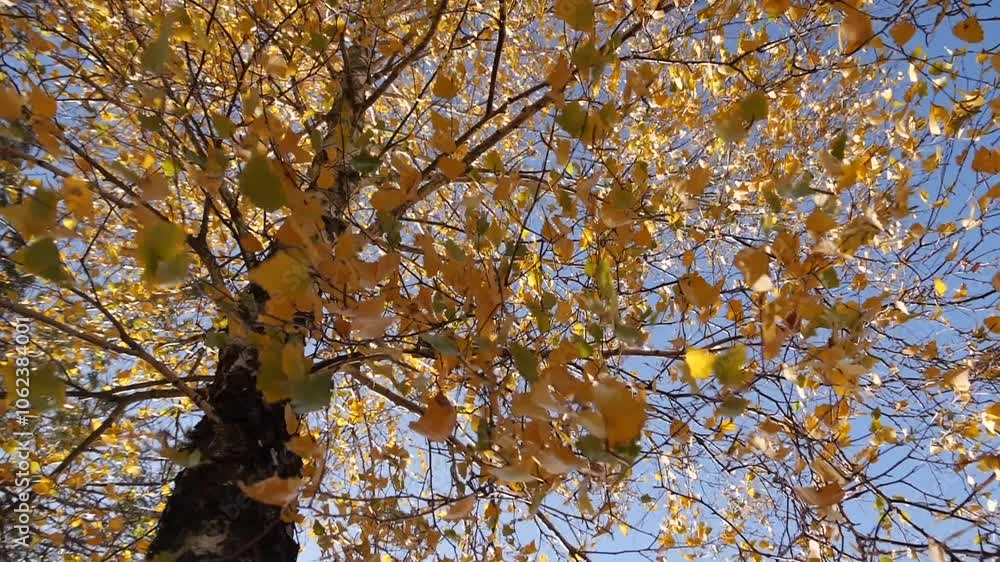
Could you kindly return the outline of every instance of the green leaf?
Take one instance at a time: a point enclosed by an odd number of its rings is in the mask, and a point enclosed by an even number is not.
[[[456,342],[449,336],[442,334],[425,334],[420,337],[437,351],[443,355],[454,357],[460,355]]]
[[[317,52],[322,53],[328,46],[331,40],[326,35],[315,31],[311,31],[308,46]]]
[[[62,263],[59,251],[52,238],[43,238],[17,251],[13,256],[14,260],[22,265],[23,269],[29,273],[40,276],[56,283],[61,284],[71,281],[71,276]]]
[[[30,378],[30,392],[29,399],[34,409],[38,411],[46,411],[61,408],[66,400],[66,384],[56,376],[56,368],[54,362],[47,362],[32,372]]]
[[[589,70],[592,77],[601,74],[605,65],[610,61],[611,57],[599,50],[592,39],[591,39],[576,48],[571,56],[571,61],[582,74]]]
[[[580,138],[584,132],[587,116],[587,112],[580,102],[573,102],[565,105],[563,109],[556,118],[556,123],[564,130],[574,138]]]
[[[220,136],[224,138],[232,137],[235,132],[236,125],[233,121],[223,114],[215,113],[211,117],[213,125]]]
[[[820,279],[826,289],[837,289],[840,285],[840,281],[836,271],[833,267],[829,267],[820,272]]]
[[[592,435],[585,435],[577,440],[575,444],[576,449],[579,450],[582,455],[590,460],[597,462],[608,462],[615,459],[607,451],[604,440]]]
[[[847,135],[845,132],[841,131],[831,144],[830,149],[830,153],[838,160],[844,160],[847,140]]]
[[[145,279],[157,285],[165,285],[178,283],[186,277],[189,263],[189,259],[185,250],[185,242],[186,234],[181,226],[158,220],[146,227],[139,235],[139,262],[143,266]]]
[[[220,349],[229,341],[229,336],[224,332],[216,330],[211,330],[206,335],[204,344],[208,347],[215,349]]]
[[[616,338],[630,345],[638,345],[642,340],[643,334],[641,329],[635,327],[621,322],[615,322],[614,331]]]
[[[722,385],[727,386],[744,386],[748,381],[749,377],[745,372],[744,368],[747,361],[747,349],[745,345],[741,344],[737,345],[729,349],[723,354],[717,355],[713,364],[713,368],[717,378]]]
[[[731,395],[726,397],[716,410],[716,415],[735,418],[743,413],[747,408],[749,404],[748,400],[735,395]]]
[[[531,350],[524,346],[516,343],[509,346],[511,356],[519,373],[529,382],[533,382],[539,378],[539,371],[538,358]]]
[[[762,92],[754,92],[743,98],[740,104],[740,109],[744,119],[751,122],[766,119],[768,115],[768,101],[766,95]]]
[[[256,206],[266,211],[273,211],[285,204],[285,197],[282,191],[281,181],[270,160],[265,156],[259,153],[255,153],[244,167],[239,179],[239,187],[241,192],[248,196]]]
[[[142,129],[151,132],[155,132],[160,130],[164,123],[162,119],[158,114],[152,113],[148,114],[143,114],[138,117]]]
[[[165,15],[156,37],[153,42],[146,46],[141,55],[140,60],[144,68],[155,73],[160,73],[170,53],[169,41],[176,15],[173,11]]]
[[[332,378],[327,374],[318,373],[299,378],[290,380],[291,403],[295,411],[300,414],[321,410],[327,407],[331,400]]]
[[[352,160],[352,167],[361,174],[367,174],[376,171],[380,164],[380,160],[375,156],[366,151],[355,156]]]

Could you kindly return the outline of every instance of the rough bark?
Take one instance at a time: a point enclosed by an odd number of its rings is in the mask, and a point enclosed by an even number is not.
[[[150,548],[151,558],[160,553],[169,553],[176,562],[204,562],[222,560],[233,562],[280,562],[297,560],[298,549],[293,524],[282,522],[280,508],[255,502],[242,493],[238,482],[252,483],[274,475],[287,478],[300,475],[301,459],[284,447],[289,437],[286,430],[282,405],[265,403],[256,386],[257,352],[251,347],[236,343],[222,348],[215,378],[209,388],[208,401],[221,421],[216,422],[207,417],[200,420],[190,435],[191,446],[201,452],[201,464],[182,470],[175,480],[174,490],[160,519],[157,535]]]

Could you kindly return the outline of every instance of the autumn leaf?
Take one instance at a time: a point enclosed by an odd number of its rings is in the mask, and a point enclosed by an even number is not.
[[[712,363],[712,367],[719,382],[724,386],[737,387],[741,387],[748,383],[753,376],[745,371],[747,359],[747,346],[743,344],[737,344],[720,355],[716,355],[715,359]]]
[[[277,476],[271,476],[262,480],[249,484],[238,482],[240,490],[248,497],[259,503],[280,507],[288,504],[297,498],[302,482],[300,478],[281,478]]]
[[[57,205],[60,197],[53,192],[45,190],[37,190],[33,194],[26,196],[24,202],[18,205],[0,208],[0,215],[10,222],[23,237],[28,238],[49,233],[55,226],[57,215]]]
[[[424,412],[418,420],[410,423],[410,428],[431,441],[447,441],[455,429],[457,421],[457,412],[455,408],[444,394],[439,393],[427,402]]]
[[[461,89],[461,77],[442,70],[438,74],[433,84],[432,89],[433,95],[437,97],[448,99],[455,97]]]
[[[646,420],[646,395],[641,392],[635,393],[622,383],[612,379],[605,379],[594,388],[594,404],[604,419],[607,443],[609,447],[614,448],[632,444],[639,438]]]
[[[698,380],[707,378],[711,375],[713,366],[716,358],[709,350],[694,348],[689,348],[685,354],[685,362],[689,373],[694,379]]]
[[[294,257],[288,251],[279,251],[250,272],[249,279],[267,291],[272,297],[293,299],[307,290],[311,283],[308,267],[300,260]]]
[[[13,121],[21,118],[22,114],[21,109],[24,103],[23,98],[12,89],[0,87],[0,118]]]
[[[595,9],[593,0],[557,0],[555,7],[555,15],[561,20],[565,22],[571,27],[579,31],[589,31],[593,29],[595,22]]]
[[[792,5],[792,0],[762,0],[761,3],[764,12],[773,17],[781,17]]]
[[[893,26],[890,30],[890,34],[894,41],[901,47],[910,41],[915,34],[916,28],[913,24],[907,21],[901,21]]]
[[[189,258],[186,252],[185,240],[187,235],[181,227],[153,217],[147,223],[139,235],[138,242],[138,253],[140,263],[144,269],[144,276],[146,280],[155,285],[173,285],[181,282],[186,277],[189,265]]]
[[[996,174],[1000,173],[1000,150],[996,150],[983,147],[979,147],[976,151],[972,165],[973,171],[989,174]]]
[[[938,297],[944,297],[947,292],[948,288],[944,281],[939,278],[935,279],[933,284],[935,293]]]
[[[256,206],[266,211],[273,211],[284,205],[286,201],[282,189],[280,176],[275,170],[272,162],[265,156],[259,153],[254,153],[244,167],[239,179],[240,191],[249,197]]]
[[[64,179],[62,196],[71,212],[81,219],[91,218],[94,214],[93,199],[93,195],[88,186],[86,181],[79,178],[72,177]]]
[[[972,16],[955,25],[952,31],[955,36],[968,43],[978,43],[984,41],[984,31],[977,17]]]
[[[475,495],[470,495],[450,504],[447,511],[442,518],[448,521],[457,521],[468,517],[473,514],[476,507],[477,499]]]
[[[44,238],[36,241],[18,251],[12,256],[15,261],[21,264],[24,270],[29,273],[40,276],[58,284],[63,284],[71,281],[71,276],[63,264],[58,248],[52,239]]]
[[[163,18],[159,29],[156,34],[155,39],[145,47],[140,57],[143,67],[154,73],[160,73],[163,69],[165,63],[170,54],[170,49],[169,42],[173,29],[176,18],[175,12],[171,11],[166,14]]]
[[[840,32],[843,44],[843,50],[845,54],[851,54],[863,47],[874,35],[874,32],[871,19],[869,15],[863,11],[847,4],[843,4],[842,8],[845,13],[840,28]]]
[[[796,493],[802,500],[811,505],[817,507],[827,507],[838,503],[843,500],[845,493],[839,484],[835,483],[831,483],[823,486],[795,487]]]
[[[454,181],[460,178],[464,173],[466,169],[466,164],[462,161],[456,158],[447,156],[442,158],[438,163],[438,167],[445,176]]]

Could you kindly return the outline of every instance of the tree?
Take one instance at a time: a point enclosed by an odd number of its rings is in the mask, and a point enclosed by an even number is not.
[[[989,559],[1000,552],[996,506],[1000,308],[997,119],[996,17],[986,2],[606,1],[176,1],[142,4],[53,0],[0,6],[0,151],[12,180],[4,195],[5,410],[3,518],[7,559],[23,558],[18,506],[27,504],[31,560],[280,561],[314,557],[339,560],[600,560],[616,553],[648,559],[830,560]],[[16,483],[22,443],[32,454],[30,490]],[[31,408],[17,404],[18,371],[28,362]]]

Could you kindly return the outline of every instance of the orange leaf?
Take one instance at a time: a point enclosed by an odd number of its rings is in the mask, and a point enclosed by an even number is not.
[[[410,423],[410,428],[432,441],[446,441],[455,429],[457,422],[457,413],[455,408],[444,394],[438,393],[433,399],[429,401],[423,415],[416,421]]]
[[[466,164],[461,160],[448,156],[441,158],[438,164],[439,169],[451,180],[455,180],[462,176],[466,169]]]
[[[276,476],[272,476],[249,485],[238,482],[239,487],[246,496],[260,503],[276,506],[284,506],[296,498],[301,484],[301,479],[297,478],[285,479]]]

